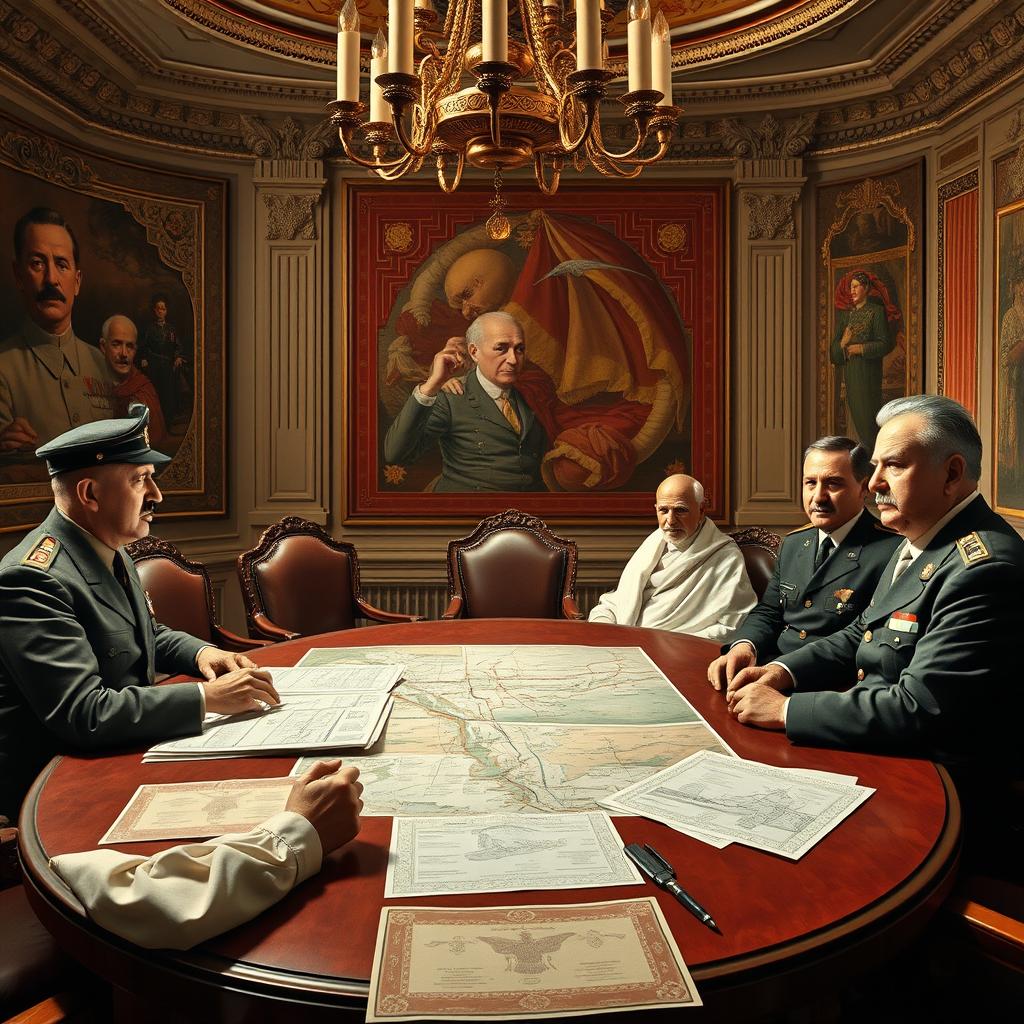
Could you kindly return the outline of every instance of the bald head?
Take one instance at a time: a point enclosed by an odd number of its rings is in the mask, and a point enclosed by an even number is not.
[[[694,535],[704,521],[705,499],[703,486],[697,479],[685,474],[675,474],[666,478],[657,489],[655,505],[659,526],[669,541],[678,543]]]
[[[102,325],[100,347],[112,372],[117,378],[125,379],[133,372],[137,350],[137,328],[131,319],[124,315],[116,314],[107,319]]]

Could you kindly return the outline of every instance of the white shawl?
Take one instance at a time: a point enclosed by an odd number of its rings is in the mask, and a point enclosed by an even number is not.
[[[732,538],[721,532],[709,519],[705,519],[689,544],[673,562],[670,572],[650,598],[647,607],[642,607],[646,589],[666,550],[667,540],[659,528],[645,539],[626,565],[616,589],[603,595],[590,613],[589,621],[643,626],[686,633],[721,642],[727,641],[757,600],[746,573],[742,554]]]

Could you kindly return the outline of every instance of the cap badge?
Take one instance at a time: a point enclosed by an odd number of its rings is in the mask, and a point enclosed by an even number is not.
[[[104,458],[104,454],[101,452],[97,452],[95,456],[96,460],[101,462]]]
[[[150,447],[150,442],[149,435],[148,426],[143,428],[143,441],[147,448]]]

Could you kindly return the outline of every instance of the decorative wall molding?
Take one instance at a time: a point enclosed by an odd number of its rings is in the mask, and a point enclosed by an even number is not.
[[[797,191],[778,193],[760,193],[745,191],[742,196],[747,208],[747,236],[748,240],[763,239],[793,239],[796,235],[794,216],[794,206],[800,195]]]
[[[95,180],[97,174],[80,158],[63,152],[54,141],[35,135],[31,136],[11,131],[0,137],[0,151],[19,167],[35,174],[54,184],[74,188],[78,188]]]
[[[767,113],[756,127],[735,119],[724,119],[719,122],[719,130],[725,149],[734,157],[741,159],[764,159],[799,158],[810,144],[817,118],[817,112],[810,112],[788,122],[780,121],[771,113]]]
[[[312,195],[282,195],[271,193],[264,193],[262,197],[267,211],[267,240],[316,240],[317,232],[314,214],[319,197]]]
[[[328,120],[322,119],[311,126],[305,126],[290,116],[285,117],[280,126],[275,128],[260,117],[241,114],[239,119],[244,131],[244,141],[247,148],[257,157],[263,159],[308,160],[321,160],[326,156],[333,144],[337,144],[337,131]]]

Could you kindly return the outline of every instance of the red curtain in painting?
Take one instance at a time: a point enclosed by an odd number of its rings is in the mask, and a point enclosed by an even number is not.
[[[944,332],[944,393],[962,404],[974,415],[976,411],[977,354],[978,190],[972,189],[947,201],[944,205],[944,275],[942,296]]]

